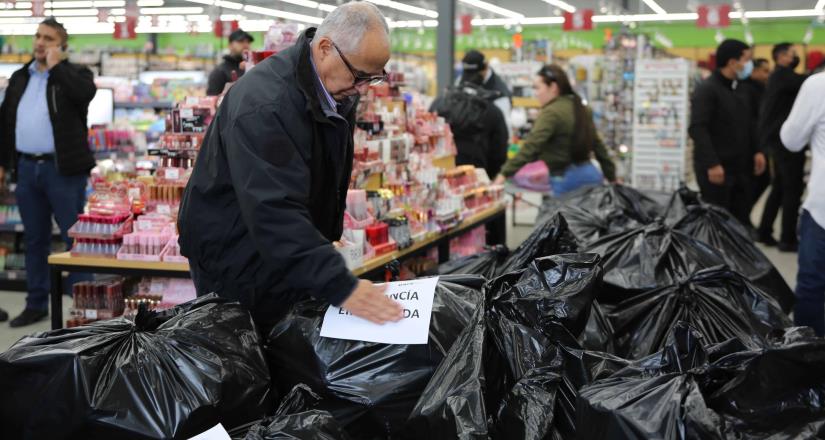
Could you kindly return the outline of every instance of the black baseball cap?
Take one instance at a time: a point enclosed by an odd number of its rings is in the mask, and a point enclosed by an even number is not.
[[[228,38],[229,42],[242,41],[254,42],[254,38],[248,33],[241,29],[237,29],[230,34]]]
[[[484,54],[477,50],[473,49],[466,52],[462,60],[462,64],[463,72],[466,74],[476,73],[482,71],[486,66]]]

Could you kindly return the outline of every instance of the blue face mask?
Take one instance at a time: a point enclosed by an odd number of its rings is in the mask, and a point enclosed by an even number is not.
[[[737,76],[739,80],[744,80],[748,79],[751,75],[754,67],[753,62],[754,61],[750,60],[745,64],[743,70],[737,72]]]

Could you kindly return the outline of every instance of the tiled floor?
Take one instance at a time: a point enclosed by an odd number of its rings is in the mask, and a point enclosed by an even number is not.
[[[34,325],[18,329],[11,329],[7,323],[0,323],[0,353],[25,335],[48,330],[50,326],[48,318]],[[777,267],[791,287],[795,286],[795,277],[797,269],[796,254],[780,253],[774,248],[761,248]],[[0,292],[0,307],[6,310],[12,317],[21,311],[25,304],[25,294],[20,292]],[[513,227],[510,216],[510,212],[508,209],[508,246],[514,248],[528,236],[532,230],[532,226],[521,226]],[[516,216],[519,223],[531,222],[535,217],[535,211],[525,207],[520,207],[517,212]],[[70,301],[63,301],[64,315],[66,317]]]

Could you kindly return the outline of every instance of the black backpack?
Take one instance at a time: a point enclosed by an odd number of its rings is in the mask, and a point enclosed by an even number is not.
[[[493,101],[501,96],[500,92],[487,90],[469,83],[463,83],[457,86],[449,88],[443,97],[433,103],[433,109],[448,122],[453,133],[458,135],[476,133],[484,130],[485,115]]]

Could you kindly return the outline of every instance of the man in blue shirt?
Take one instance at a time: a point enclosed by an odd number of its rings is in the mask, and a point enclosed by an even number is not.
[[[24,311],[10,322],[11,327],[20,327],[40,321],[48,316],[48,302],[49,280],[47,258],[51,250],[52,216],[56,221],[67,246],[72,246],[67,231],[76,221],[85,204],[85,190],[90,170],[96,164],[88,145],[87,114],[89,104],[96,92],[92,73],[88,68],[69,63],[65,54],[68,36],[64,27],[51,17],[39,24],[34,40],[34,59],[12,75],[0,112],[0,182],[6,169],[17,182],[16,197],[25,231],[26,263],[28,294]]]

